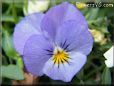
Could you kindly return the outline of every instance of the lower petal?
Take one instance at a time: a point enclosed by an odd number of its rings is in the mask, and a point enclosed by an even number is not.
[[[81,67],[82,68],[86,61],[86,56],[82,54],[77,52],[78,53],[73,53],[73,52],[69,54],[71,59],[69,59],[68,63],[66,63],[60,64],[59,69],[58,66],[53,63],[52,58],[47,61],[43,69],[44,74],[45,74],[51,78],[55,80],[61,80],[65,82],[70,82],[76,73],[80,71]]]

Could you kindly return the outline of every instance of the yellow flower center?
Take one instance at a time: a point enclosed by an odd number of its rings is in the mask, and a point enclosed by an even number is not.
[[[55,49],[53,57],[54,64],[59,64],[63,63],[68,62],[69,56],[67,52],[59,48],[60,49],[56,48],[58,49]]]

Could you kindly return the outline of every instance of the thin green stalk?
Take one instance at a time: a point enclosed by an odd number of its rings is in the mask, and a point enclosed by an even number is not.
[[[12,59],[9,57],[8,57],[10,64],[13,64]]]
[[[12,6],[10,4],[8,8],[8,9],[5,13],[5,14],[9,14],[11,10]]]
[[[16,11],[15,4],[13,0],[12,7],[12,14],[14,18],[16,24],[18,21]]]
[[[6,57],[2,55],[2,61],[3,61],[5,65],[9,65],[8,64]]]

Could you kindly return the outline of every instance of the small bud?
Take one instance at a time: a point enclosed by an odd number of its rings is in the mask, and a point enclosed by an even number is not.
[[[94,29],[90,30],[90,31],[94,38],[94,40],[96,43],[100,43],[100,45],[106,44],[107,39],[105,37],[103,33],[97,30]]]
[[[50,2],[50,0],[28,0],[28,3],[27,8],[26,10],[24,6],[24,13],[25,15],[34,13],[39,12],[43,12],[47,10]]]

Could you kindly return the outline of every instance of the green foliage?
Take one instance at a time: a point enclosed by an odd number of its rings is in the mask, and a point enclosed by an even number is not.
[[[17,61],[17,65],[22,69],[23,69],[23,62],[21,57],[18,57]]]
[[[9,65],[7,66],[1,66],[2,77],[5,77],[10,79],[19,80],[23,80],[24,78],[22,69],[18,66],[16,65]]]
[[[108,85],[106,84],[110,85],[111,83],[111,76],[110,69],[106,67],[105,68],[103,71],[102,76],[102,84],[105,84]]]
[[[9,35],[8,31],[7,31],[3,29],[3,38],[2,43],[3,41],[2,45],[3,49],[8,57],[11,58],[16,59],[17,55],[18,55],[13,46],[13,42],[12,44],[13,40],[12,42],[12,36]]]

